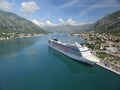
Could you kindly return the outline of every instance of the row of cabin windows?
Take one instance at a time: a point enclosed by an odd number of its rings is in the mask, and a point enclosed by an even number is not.
[[[70,46],[66,46],[55,42],[52,44],[63,46],[74,50],[79,52],[78,48],[76,47]]]
[[[68,53],[74,54],[78,56],[81,56],[81,54],[78,50],[77,52],[76,50],[71,48],[57,43],[53,43],[54,48],[55,47],[59,47],[57,48],[64,50],[66,52],[70,52]]]

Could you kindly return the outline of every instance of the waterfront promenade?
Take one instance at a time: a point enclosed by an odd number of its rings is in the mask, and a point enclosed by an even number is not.
[[[104,68],[117,74],[120,75],[120,72],[117,71],[111,67],[105,66],[104,64],[100,62],[101,63],[97,63],[95,64]]]

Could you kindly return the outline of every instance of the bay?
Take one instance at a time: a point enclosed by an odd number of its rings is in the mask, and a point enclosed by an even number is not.
[[[66,35],[68,34],[53,33],[55,34],[50,34],[38,37],[26,38],[3,41],[0,41],[0,90],[120,90],[120,76],[112,72],[98,66],[97,65],[91,66],[83,64],[84,63],[77,62],[50,48],[48,46],[48,40],[51,38],[55,37],[59,39],[64,42],[71,43],[78,41],[79,43],[85,41],[80,40],[80,38],[74,36]]]

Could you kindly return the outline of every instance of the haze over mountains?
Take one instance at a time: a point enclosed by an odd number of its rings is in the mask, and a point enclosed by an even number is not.
[[[89,31],[93,30],[93,26],[95,25],[91,24],[86,24],[84,25],[68,25],[54,26],[49,26],[43,27],[44,29],[51,32],[55,32],[66,33],[77,33]]]
[[[17,15],[13,13],[8,12],[0,10],[0,36],[5,36],[5,34],[12,33],[19,33],[17,34],[24,33],[28,34],[31,33],[35,33],[39,34],[42,33],[46,33],[46,31],[54,32],[71,33],[78,33],[85,32],[89,31],[94,30],[98,32],[108,32],[116,35],[120,35],[120,10],[117,11],[111,14],[107,15],[101,19],[96,22],[92,24],[76,25],[70,25],[54,26],[47,26],[43,28],[43,29],[34,24],[30,21]]]
[[[89,31],[94,30],[102,32],[107,32],[114,33],[118,32],[116,33],[120,34],[120,10],[117,11],[111,14],[107,15],[101,19],[96,22],[92,24],[79,25],[75,26],[73,25],[69,25],[55,26],[48,26],[44,27],[45,30],[53,32],[58,32],[73,33],[77,33]]]

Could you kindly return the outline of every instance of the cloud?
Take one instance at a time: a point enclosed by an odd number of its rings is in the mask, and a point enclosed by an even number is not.
[[[57,24],[55,24],[48,20],[44,22],[41,22],[36,20],[32,20],[32,22],[38,26],[42,27],[47,26],[57,26]]]
[[[0,9],[3,10],[7,11],[12,10],[13,4],[12,2],[9,2],[5,0],[0,0]]]
[[[36,2],[30,1],[28,2],[22,2],[21,5],[21,11],[28,14],[32,14],[38,10],[40,9],[38,5],[37,6]]]
[[[59,24],[55,24],[48,20],[44,23],[46,27],[47,26],[57,26]]]
[[[38,26],[41,26],[43,23],[36,20],[32,20],[32,22]]]
[[[77,25],[78,23],[71,18],[70,17],[67,21],[67,24],[70,25]]]
[[[53,26],[54,24],[50,21],[49,20],[45,22],[45,25],[48,26]]]
[[[106,1],[108,0],[104,1],[98,4],[98,3],[92,5],[82,11],[78,16],[83,16],[94,10],[99,8],[112,7],[119,7],[120,5],[118,4],[116,4],[116,0],[114,0]]]
[[[67,20],[66,21],[61,18],[59,18],[58,21],[63,25],[79,25],[81,24],[71,18],[67,18],[69,19]]]
[[[61,18],[60,18],[57,20],[61,22],[60,23],[64,25],[65,23],[65,21]]]
[[[68,8],[76,5],[77,3],[78,5],[79,0],[71,0],[73,1],[70,0],[70,2],[68,2],[58,7],[61,8]]]
[[[53,23],[49,20],[45,21],[46,22],[41,22],[37,20],[31,20],[33,23],[40,27],[50,26],[54,26],[67,25],[72,25],[77,26],[78,25],[82,25],[87,24],[82,22],[83,23],[79,23],[71,18],[68,18],[66,21],[61,18],[60,18],[57,20],[61,23],[57,24],[58,23]]]

